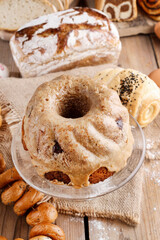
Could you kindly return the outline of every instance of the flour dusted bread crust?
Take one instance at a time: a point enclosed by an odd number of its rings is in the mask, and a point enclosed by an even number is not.
[[[60,76],[54,80],[45,83],[38,87],[27,107],[23,122],[23,126],[22,137],[26,147],[31,157],[32,162],[40,176],[45,177],[49,174],[57,174],[62,180],[63,175],[70,180],[67,182],[77,187],[87,186],[91,183],[96,183],[112,175],[111,173],[121,170],[126,164],[128,158],[131,154],[133,145],[133,139],[129,122],[129,115],[127,109],[123,107],[116,92],[100,84],[96,84],[93,80],[87,77]]]
[[[149,16],[151,18],[156,21],[160,21],[160,1],[158,0],[138,0],[139,5],[143,8],[143,9]]]
[[[143,127],[147,126],[149,123],[153,121],[158,114],[160,110],[160,90],[156,84],[149,77],[142,73],[132,69],[127,69],[118,68],[114,69],[107,69],[99,73],[95,76],[95,80],[102,83],[106,84],[110,88],[116,90],[122,102],[122,104],[126,106],[129,112],[132,116],[136,118],[140,125]]]
[[[13,56],[16,63],[23,77],[39,76],[51,72],[70,69],[75,67],[116,62],[119,56],[121,48],[121,45],[116,27],[108,19],[104,14],[96,10],[85,8],[75,8],[41,17],[25,25],[23,28],[19,29],[11,39],[10,44]]]
[[[137,5],[136,0],[95,0],[95,2],[94,4],[96,9],[103,11],[107,16],[110,20],[115,21],[130,21],[136,18],[137,16]],[[87,0],[89,6],[91,6],[92,2],[92,0]]]

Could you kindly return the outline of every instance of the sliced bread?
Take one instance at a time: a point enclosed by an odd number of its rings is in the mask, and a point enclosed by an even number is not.
[[[26,23],[37,17],[55,12],[56,10],[55,6],[51,4],[48,0],[0,0],[0,30],[16,31],[19,28]]]

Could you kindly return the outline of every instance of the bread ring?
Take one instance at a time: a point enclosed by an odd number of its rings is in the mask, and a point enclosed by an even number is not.
[[[45,236],[38,236],[34,237],[29,239],[30,240],[53,240],[49,237]]]
[[[8,205],[12,203],[13,202],[15,202],[22,196],[26,189],[26,183],[22,180],[18,181],[16,181],[11,187],[5,190],[4,191],[1,195],[1,199],[3,204]]]
[[[30,232],[29,237],[32,238],[39,235],[43,235],[49,237],[53,240],[65,240],[65,235],[63,230],[58,226],[51,223],[48,223],[45,222],[41,223],[33,227]]]
[[[58,215],[56,208],[50,203],[44,202],[45,203],[41,203],[35,210],[33,210],[27,215],[26,220],[27,224],[33,227],[34,226],[42,222],[51,222],[51,223],[55,221]]]
[[[2,236],[0,236],[0,240],[6,240],[8,239]]]
[[[0,175],[0,188],[2,188],[12,182],[17,181],[15,180],[20,180],[22,179],[15,168],[14,166],[13,168],[9,169],[3,173],[1,174]]]
[[[1,152],[0,155],[0,173],[4,172],[6,165],[4,158]]]
[[[33,206],[44,197],[44,194],[30,187],[28,191],[16,202],[13,209],[15,213],[19,216],[23,215],[27,210]]]

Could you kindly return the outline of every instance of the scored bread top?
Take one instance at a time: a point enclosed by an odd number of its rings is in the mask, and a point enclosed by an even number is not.
[[[109,53],[118,56],[121,48],[121,44],[119,39],[119,35],[117,30],[113,23],[111,23],[105,15],[97,10],[86,8],[75,8],[43,16],[28,23],[17,31],[11,40],[10,45],[15,61],[23,76],[28,76],[28,68],[30,73],[32,72],[32,76],[37,76],[46,65],[50,63],[52,66],[47,65],[47,69],[54,66],[57,68],[61,66],[61,65],[65,58],[68,64],[71,63],[76,59],[78,62],[82,58],[93,56],[94,57],[99,54],[101,57],[105,57]],[[38,66],[42,69],[36,70]]]

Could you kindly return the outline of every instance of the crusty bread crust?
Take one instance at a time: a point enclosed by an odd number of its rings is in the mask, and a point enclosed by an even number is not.
[[[70,69],[76,67],[100,64],[105,63],[116,63],[120,54],[121,46],[117,29],[108,19],[104,14],[96,10],[85,8],[75,8],[48,15],[32,21],[15,33],[10,42],[12,53],[15,61],[23,77],[38,76],[48,73],[58,71]]]
[[[149,2],[151,1],[142,0],[138,0],[139,5],[141,6],[143,10],[147,13],[149,17],[156,21],[160,21],[160,1],[153,1]]]

